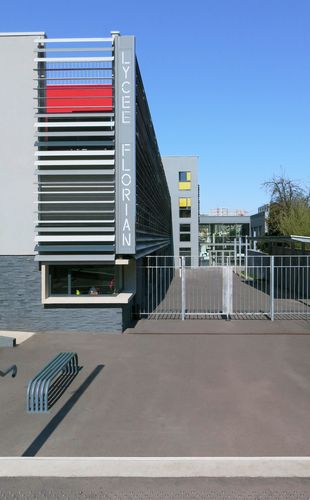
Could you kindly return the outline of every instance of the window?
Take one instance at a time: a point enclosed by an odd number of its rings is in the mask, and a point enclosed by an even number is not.
[[[50,294],[53,295],[59,294],[62,295],[67,295],[68,293],[68,281],[67,268],[61,266],[57,267],[53,266],[50,266],[50,269],[53,270],[52,279],[50,277]]]
[[[180,171],[179,174],[179,180],[180,182],[191,181],[191,172],[189,171]]]
[[[180,241],[189,241],[191,240],[190,233],[180,233]]]
[[[191,217],[191,198],[179,198],[179,217],[182,218],[187,218]]]
[[[191,188],[191,172],[189,171],[180,171],[179,174],[179,190],[190,190]]]
[[[191,241],[190,226],[190,224],[180,224],[180,241]]]
[[[191,248],[189,247],[184,247],[179,249],[179,256],[181,257],[185,257],[185,266],[191,266]]]
[[[61,266],[51,265],[49,268],[49,295],[54,296],[70,296],[74,295],[78,296],[83,295],[93,296],[102,295],[111,295],[119,293],[122,287],[122,272],[119,266]]]

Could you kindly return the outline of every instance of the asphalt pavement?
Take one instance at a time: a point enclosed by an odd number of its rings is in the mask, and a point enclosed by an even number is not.
[[[17,378],[1,378],[0,451],[2,456],[52,456],[161,457],[187,457],[308,456],[310,448],[309,417],[310,413],[310,335],[260,335],[200,335],[153,334],[147,335],[53,334],[37,334],[15,348],[0,349],[0,368],[16,362],[18,369]],[[27,381],[59,351],[77,351],[83,369],[48,414],[38,415],[28,414],[25,409]]]
[[[47,499],[51,500],[78,499],[85,500],[94,499],[117,500],[187,500],[191,499],[208,500],[306,500],[310,498],[310,479],[293,478],[289,479],[281,479],[275,478],[271,479],[229,478],[197,478],[193,479],[179,478],[152,479],[148,478],[98,478],[94,479],[84,478],[69,479],[61,478],[37,478],[25,479],[21,478],[7,479],[0,478],[0,500],[26,500]]]

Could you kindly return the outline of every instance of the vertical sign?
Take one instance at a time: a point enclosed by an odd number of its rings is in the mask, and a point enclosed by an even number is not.
[[[135,224],[136,202],[136,169],[135,136],[136,132],[135,117],[136,104],[135,95],[135,44],[133,36],[116,36],[114,40],[115,74],[115,153],[116,213],[116,254],[135,254]]]

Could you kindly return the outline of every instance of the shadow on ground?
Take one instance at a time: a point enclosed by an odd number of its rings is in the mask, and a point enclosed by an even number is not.
[[[63,406],[23,453],[22,456],[27,457],[31,457],[35,456],[59,425],[89,386],[102,370],[105,365],[98,365]],[[55,389],[51,397],[53,400],[57,396],[57,401],[76,375],[71,375],[65,378],[61,387]],[[62,390],[61,394],[58,393]]]

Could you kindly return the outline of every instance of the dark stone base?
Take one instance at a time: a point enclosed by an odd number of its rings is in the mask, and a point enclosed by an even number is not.
[[[63,332],[94,332],[98,333],[111,332],[121,332],[130,325],[130,304],[122,307],[98,305],[90,306],[69,305],[59,306],[42,306],[41,301],[41,274],[38,263],[34,263],[34,256],[0,256],[0,330],[17,331],[50,332],[54,331]]]

